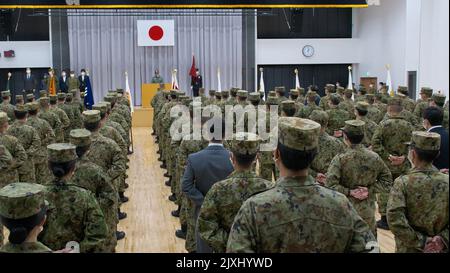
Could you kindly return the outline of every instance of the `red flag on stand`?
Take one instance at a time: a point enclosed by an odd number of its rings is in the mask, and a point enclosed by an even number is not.
[[[190,78],[194,78],[196,75],[195,57],[193,54],[192,63],[192,64],[189,74],[192,77]]]

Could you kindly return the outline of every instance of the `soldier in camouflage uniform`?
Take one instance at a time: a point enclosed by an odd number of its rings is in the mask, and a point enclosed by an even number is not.
[[[279,104],[280,110],[281,106],[281,103],[286,100],[287,100],[287,97],[285,95],[285,87],[283,86],[278,86],[280,87],[275,87],[274,90],[276,94]]]
[[[429,101],[431,98],[433,94],[433,89],[432,89],[428,87],[422,87],[420,91],[420,96],[421,98],[417,103],[413,113],[416,116],[417,120],[418,118],[421,122],[422,120],[423,111],[429,106]]]
[[[333,189],[347,196],[358,213],[361,217],[370,227],[375,236],[377,232],[375,218],[375,210],[376,192],[388,193],[392,185],[392,177],[390,171],[381,158],[376,153],[369,150],[361,144],[365,134],[365,123],[360,120],[348,120],[343,131],[344,135],[344,142],[348,147],[347,151],[334,157],[329,166],[325,185],[329,188]]]
[[[50,105],[49,112],[50,112],[56,115],[60,122],[60,128],[56,130],[54,130],[56,141],[58,143],[63,143],[64,141],[65,132],[66,130],[70,130],[70,120],[67,115],[65,111],[59,108],[57,104],[57,97],[56,95],[52,95],[50,96],[49,97],[49,101]]]
[[[35,169],[34,158],[38,152],[41,146],[41,141],[38,132],[32,127],[27,124],[27,115],[28,113],[27,106],[23,105],[17,105],[15,112],[16,120],[8,129],[6,133],[17,138],[20,142],[25,150],[27,154],[27,160],[20,166],[18,170],[19,174],[19,181],[32,183],[37,182],[35,175]]]
[[[244,202],[236,216],[230,232],[226,252],[265,253],[304,252],[366,252],[369,244],[376,244],[376,240],[369,227],[361,218],[348,200],[344,195],[321,186],[308,174],[308,168],[316,152],[320,130],[320,125],[314,121],[290,117],[281,117],[278,124],[279,132],[278,145],[275,155],[276,164],[280,170],[280,179],[276,182],[275,187],[251,197]]]
[[[39,102],[33,102],[31,103],[27,103],[28,109],[28,116],[26,124],[34,128],[38,132],[41,142],[40,148],[37,152],[34,157],[35,173],[36,182],[41,184],[45,184],[51,181],[52,177],[49,171],[47,164],[47,146],[55,142],[55,136],[53,131],[49,123],[45,120],[38,117],[39,107]]]
[[[369,107],[370,107],[368,103],[366,102],[358,101],[360,102],[357,102],[354,109],[354,113],[356,117],[357,120],[362,120],[365,124],[365,137],[362,143],[363,144],[367,147],[371,147],[372,143],[372,139],[375,132],[379,126],[376,123],[369,119],[367,117]]]
[[[414,127],[400,115],[403,109],[400,99],[394,97],[389,100],[388,109],[388,119],[381,122],[372,139],[372,145],[373,151],[377,153],[383,160],[390,170],[392,174],[393,179],[395,179],[401,175],[406,174],[410,167],[407,157],[408,148],[405,142],[409,141]],[[377,222],[377,227],[384,229],[389,229],[386,218],[386,207],[388,196],[387,194],[381,193],[379,195],[378,204],[381,220]]]
[[[375,94],[373,106],[377,107],[383,115],[385,115],[387,111],[387,104],[383,103],[382,100],[382,94],[380,93],[376,93],[378,94]]]
[[[314,110],[308,118],[320,124],[321,126],[317,150],[317,154],[311,164],[309,172],[312,177],[316,179],[317,182],[323,185],[329,165],[332,159],[337,155],[343,153],[345,149],[345,145],[338,139],[334,137],[329,135],[326,131],[327,126],[329,117],[325,111],[319,110]]]
[[[261,151],[259,161],[259,176],[264,179],[269,181],[273,180],[272,176],[274,176],[276,181],[278,175],[278,171],[273,160],[273,151],[272,150],[268,151]],[[277,97],[269,96],[266,100],[266,132],[271,133],[270,122],[270,107],[278,106],[278,102],[276,98]],[[264,143],[269,144],[269,140]],[[272,148],[275,149],[275,147]]]
[[[155,127],[156,123],[157,111],[157,105],[161,103],[161,101],[165,99],[164,97],[165,95],[162,89],[163,88],[158,88],[156,93],[153,97],[150,103],[153,109],[153,117],[152,128],[153,130],[152,135],[156,135]]]
[[[391,231],[395,236],[396,248],[396,252],[448,252],[449,238],[449,176],[438,171],[432,164],[432,162],[439,152],[440,146],[440,135],[435,133],[423,132],[413,132],[408,157],[414,167],[405,175],[398,177],[395,181],[389,197],[387,212],[387,217]]]
[[[326,84],[325,89],[324,87],[325,92],[325,96],[320,99],[319,107],[323,110],[326,111],[330,109],[329,101],[331,100],[331,94],[335,94],[336,90],[335,91],[335,86],[332,84]]]
[[[289,95],[290,100],[294,101],[295,103],[295,105],[296,111],[294,115],[297,116],[300,111],[300,109],[302,109],[304,105],[304,99],[299,99],[299,90],[297,89],[291,89],[290,92],[290,97]]]
[[[354,99],[355,103],[359,101],[364,101],[367,93],[367,91],[365,87],[365,86],[360,84],[357,94],[354,97]]]
[[[296,117],[305,118],[309,118],[310,114],[315,110],[321,110],[323,109],[316,105],[315,100],[317,96],[317,93],[314,91],[308,91],[306,98],[307,98],[307,104],[299,110],[299,111],[296,115]]]
[[[44,198],[44,187],[40,185],[27,183],[12,183],[5,187],[0,189],[0,222],[6,222],[5,226],[10,230],[9,242],[0,248],[0,253],[50,253],[52,250],[40,242],[36,239],[44,224],[48,203]],[[25,228],[26,234],[19,234],[14,230],[17,228]],[[25,225],[24,219],[29,219]]]
[[[165,115],[166,115],[166,111],[170,113],[170,108],[176,104],[177,94],[177,90],[170,90],[169,93],[168,98],[164,104],[163,104],[161,109],[158,113],[157,120],[156,118],[157,124],[156,128],[157,128],[158,143],[162,164],[159,166],[162,168],[167,168],[166,162],[167,152],[165,149],[165,141],[163,135],[163,131],[162,126],[163,128],[162,120]]]
[[[229,100],[228,100],[230,104],[235,105],[237,102],[237,97],[236,99],[238,88],[231,88],[230,91],[230,96]]]
[[[15,98],[16,106],[19,105],[23,105],[24,103],[24,99],[23,95],[16,95]]]
[[[273,187],[273,183],[258,177],[252,170],[252,164],[256,159],[257,154],[259,150],[260,140],[256,134],[248,133],[237,133],[231,141],[230,150],[232,154],[231,158],[233,166],[235,170],[227,179],[218,182],[213,185],[206,195],[199,214],[198,223],[198,228],[201,238],[217,253],[224,253],[226,249],[228,237],[233,221],[243,202],[252,195],[265,191]]]
[[[13,122],[15,118],[14,113],[14,107],[11,103],[11,95],[10,91],[2,91],[1,94],[2,100],[3,100],[1,104],[0,105],[0,111],[5,112],[8,116],[10,120],[10,124],[11,123]]]
[[[296,106],[294,101],[290,100],[284,100],[281,104],[281,116],[288,117],[292,117],[295,115],[296,111]]]
[[[120,124],[125,131],[127,135],[127,141],[129,138],[131,127],[131,119],[127,121],[127,114],[125,114],[126,111],[121,108],[120,104],[116,104],[117,98],[117,96],[113,95],[108,95],[104,97],[104,101],[111,103],[111,110],[108,119],[116,122]]]
[[[116,91],[109,91],[107,97],[114,97],[116,101],[108,101],[111,102],[111,113],[116,113],[116,112],[121,115],[126,122],[128,130],[127,128],[128,133],[131,130],[132,124],[131,109],[127,106],[123,104],[123,96],[118,94]],[[122,103],[119,102],[122,101]]]
[[[72,107],[65,103],[66,98],[66,94],[64,93],[58,93],[57,96],[57,107],[62,110],[64,111],[70,122],[69,126],[65,128],[64,135],[64,140],[67,141],[70,137],[70,131],[76,128],[77,130],[76,125],[78,121],[75,121],[74,111],[73,113]]]
[[[344,110],[348,113],[350,118],[354,118],[354,106],[355,104],[352,99],[353,91],[350,89],[345,89],[344,92],[343,99],[339,104],[338,108]]]
[[[209,90],[208,95],[209,95],[207,98],[206,96],[204,100],[202,100],[202,104],[205,105],[209,105],[214,103],[215,99],[215,94],[216,90]]]
[[[449,110],[444,107],[446,96],[440,93],[436,93],[434,94],[433,94],[431,99],[429,103],[430,106],[433,106],[438,108],[442,110],[443,112],[443,120],[442,125],[448,132],[449,128]]]
[[[74,89],[70,90],[70,92],[72,95],[72,103],[70,104],[74,105],[74,108],[78,108],[79,110],[80,116],[84,109],[85,109],[84,102],[82,102],[78,94],[79,93],[79,89]],[[81,125],[82,127],[82,124]]]
[[[367,119],[368,119],[376,123],[377,125],[383,119],[384,115],[378,108],[378,107],[374,105],[375,99],[375,95],[373,94],[366,94],[365,98],[365,102],[369,103],[368,104],[367,111],[367,116],[366,114]]]
[[[103,214],[93,194],[87,190],[80,187],[69,182],[75,168],[77,158],[74,145],[65,143],[56,143],[48,146],[48,150],[49,166],[55,177],[52,183],[45,187],[45,199],[49,201],[49,206],[46,223],[43,231],[38,238],[46,245],[53,249],[63,249],[68,241],[77,241],[80,245],[80,252],[97,252],[103,249],[107,235],[107,228]]]
[[[331,94],[328,100],[329,110],[326,110],[327,113],[329,117],[327,129],[327,133],[334,136],[335,132],[335,131],[339,131],[345,125],[345,121],[350,119],[350,116],[347,111],[340,109],[339,108],[340,100],[338,95],[336,94]]]
[[[124,90],[119,88],[117,89],[116,90],[118,96],[117,101],[118,105],[119,104],[126,106],[129,111],[131,112],[131,106],[130,101],[127,96],[124,95]],[[131,116],[130,117],[131,119]]]
[[[72,93],[67,93],[66,96],[65,104],[70,108],[73,114],[72,127],[72,129],[79,129],[83,127],[82,120],[81,111],[80,113],[80,108],[79,104],[75,102],[74,104],[73,100],[73,96]],[[69,134],[70,136],[70,131]]]
[[[397,96],[402,100],[402,105],[404,108],[405,109],[411,112],[414,112],[416,104],[415,101],[408,97],[408,87],[404,86],[398,86],[397,92]]]
[[[26,97],[26,103],[34,102],[35,101],[35,97],[34,94],[27,94]]]
[[[48,122],[52,129],[55,136],[55,140],[53,141],[61,143],[64,141],[63,136],[63,131],[62,124],[56,113],[50,110],[49,101],[49,97],[44,97],[39,99],[39,103],[40,109],[38,114],[38,118],[42,119]]]
[[[1,139],[0,142],[0,189],[5,185],[16,181],[9,181],[5,179],[8,175],[8,172],[11,172],[11,167],[14,163],[13,158],[11,154],[2,143]],[[3,244],[3,227],[0,219],[0,248]],[[13,170],[13,173],[15,173],[15,180],[17,180],[18,175],[16,170]],[[6,116],[5,112],[0,112],[0,115],[4,114]]]
[[[90,191],[95,197],[103,213],[108,230],[108,236],[105,242],[104,251],[107,252],[115,252],[115,249],[117,242],[116,234],[118,221],[117,213],[118,207],[118,194],[108,175],[94,162],[89,161],[87,157],[91,143],[91,133],[84,129],[76,129],[71,131],[70,136],[70,143],[76,146],[78,158],[73,176],[70,180],[70,182]]]

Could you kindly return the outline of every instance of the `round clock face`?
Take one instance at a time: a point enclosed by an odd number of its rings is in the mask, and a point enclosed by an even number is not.
[[[305,57],[312,57],[314,54],[314,49],[311,45],[307,45],[303,47],[302,52]]]

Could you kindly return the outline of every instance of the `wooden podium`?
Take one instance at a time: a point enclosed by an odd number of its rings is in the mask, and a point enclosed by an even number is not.
[[[142,107],[145,108],[151,108],[151,104],[150,104],[152,99],[156,93],[160,85],[161,84],[153,83],[143,83],[141,87],[141,95]],[[165,89],[170,89],[171,87],[171,83],[165,83],[164,86]]]

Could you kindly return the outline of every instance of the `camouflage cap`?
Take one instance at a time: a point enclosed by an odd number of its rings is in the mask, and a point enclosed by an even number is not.
[[[367,102],[362,101],[358,101],[355,105],[355,108],[362,111],[368,111],[369,105]]]
[[[34,101],[34,102],[27,103],[26,105],[28,109],[28,111],[35,111],[39,110],[40,106],[39,103]]]
[[[78,90],[77,89],[73,89],[69,91],[71,92],[70,93],[74,96],[76,95]]]
[[[27,100],[35,99],[35,98],[34,94],[27,94],[26,97]]]
[[[411,145],[419,149],[427,151],[436,151],[440,150],[441,138],[439,134],[431,132],[419,131],[413,131],[412,134],[411,142],[406,143],[406,144]]]
[[[238,90],[237,95],[239,97],[243,98],[247,98],[248,96],[248,91],[244,90]]]
[[[7,113],[0,111],[0,125],[2,125],[8,122],[9,121],[9,117],[8,117]]]
[[[15,111],[23,113],[26,112],[28,112],[28,105],[24,104],[22,105],[20,104],[15,106]]]
[[[299,89],[298,87],[299,95],[304,95],[305,93],[305,88],[300,87]]]
[[[117,93],[119,93],[123,94],[124,93],[124,89],[120,88],[118,88],[116,89]]]
[[[178,97],[186,95],[185,92],[181,91],[182,90],[177,90],[176,94],[177,94]]]
[[[45,90],[41,90],[39,91],[40,97],[46,97],[47,95],[47,91]]]
[[[107,95],[116,96],[118,95],[116,90],[108,90],[108,91]]]
[[[209,90],[209,93],[207,93],[211,96],[214,96],[216,92],[216,90]]]
[[[317,95],[318,94],[314,91],[310,91],[312,90],[308,91],[306,96],[309,98],[315,98]]]
[[[293,117],[280,117],[278,123],[278,128],[279,136],[278,141],[285,146],[292,149],[302,151],[310,150],[314,149],[318,147],[318,141],[321,127],[318,123],[308,119],[304,119]]]
[[[189,96],[183,95],[184,96],[180,96],[180,100],[183,105],[188,106],[189,106],[190,102],[191,102],[191,98]]]
[[[249,94],[248,93],[248,97],[249,101],[256,102],[260,101],[260,93],[258,92],[253,92]]]
[[[388,101],[387,105],[390,106],[401,106],[402,104],[402,102],[400,98],[396,97],[390,97],[388,100]]]
[[[290,91],[290,95],[299,96],[299,90],[297,89],[291,89]]]
[[[444,104],[446,100],[446,96],[444,94],[440,93],[436,93],[432,95],[432,100],[438,104],[442,104],[442,105]]]
[[[336,89],[335,90],[335,85],[333,84],[326,84],[325,89],[327,91],[330,93],[335,93]]]
[[[408,87],[404,86],[398,86],[397,91],[397,93],[405,95],[409,94],[408,93]]]
[[[75,145],[67,143],[55,143],[47,146],[48,158],[49,161],[55,163],[64,163],[72,161],[77,159],[76,150],[75,152],[76,147]]]
[[[313,111],[312,111],[309,117],[309,119],[318,123],[323,127],[327,125],[328,123],[329,117],[328,113],[322,110],[315,110]]]
[[[42,107],[47,107],[49,104],[50,98],[48,97],[41,97],[39,100],[39,105]]]
[[[230,91],[230,95],[235,96],[237,95],[238,88],[231,88]]]
[[[214,97],[221,98],[222,97],[222,93],[220,91],[216,91],[214,95],[216,96]]]
[[[268,96],[265,101],[266,105],[278,105],[278,99],[276,97],[272,96]]]
[[[44,193],[45,187],[39,184],[33,183],[12,183],[0,189],[0,215],[5,218],[17,220],[27,218],[37,214],[47,207],[48,205],[44,198]]]
[[[97,122],[101,120],[101,115],[100,111],[96,110],[87,110],[82,113],[84,122],[89,123],[93,123]]]
[[[341,99],[339,95],[335,93],[331,93],[330,95],[330,99],[333,100],[341,101],[339,100]]]
[[[222,93],[222,97],[229,97],[229,90],[223,90]]]
[[[110,102],[111,103],[115,103],[116,101],[116,97],[114,96],[108,95],[104,97],[104,101]]]
[[[269,91],[268,94],[269,97],[276,97],[276,92],[274,91]]]
[[[23,95],[16,95],[15,98],[16,101],[23,101],[24,98]]]
[[[283,86],[277,86],[279,87],[275,87],[274,90],[277,94],[278,93],[284,94],[285,92],[285,87]]]
[[[73,99],[73,94],[71,93],[67,93],[66,96],[66,101],[68,99],[69,100]]]
[[[66,93],[61,92],[57,94],[57,96],[58,100],[64,100],[66,97]]]
[[[199,101],[193,101],[189,103],[189,111],[192,112],[193,112],[195,106],[196,109],[200,109],[201,111],[202,103]]]
[[[229,141],[230,145],[229,147],[231,152],[238,154],[245,155],[252,155],[256,154],[259,150],[261,140],[258,135],[251,133],[243,132],[239,132],[232,136],[233,137],[231,141]]]
[[[57,96],[55,95],[50,95],[49,97],[49,101],[52,102],[56,102],[57,100]]]
[[[110,111],[111,109],[111,103],[109,102],[104,101],[100,101],[99,104],[102,104],[106,105],[107,111]]]
[[[92,110],[96,110],[100,111],[101,116],[102,115],[105,115],[107,111],[107,105],[105,104],[97,103],[99,104],[95,104],[92,106]]]
[[[369,94],[373,94],[373,96],[376,92],[376,88],[372,87],[369,87],[368,91],[366,92]]]
[[[363,94],[367,93],[366,92],[366,90],[365,86],[361,85],[360,84],[358,91]]]
[[[339,87],[338,86],[336,90],[337,92],[337,93],[341,95],[344,94],[345,88],[340,86]]]
[[[281,102],[281,108],[284,112],[285,111],[292,109],[295,109],[295,102],[292,100],[285,100]]]
[[[91,143],[91,132],[85,129],[75,129],[70,131],[70,143],[78,147],[85,147],[90,145]]]
[[[352,95],[353,94],[353,90],[351,89],[345,89],[344,92],[345,95]]]
[[[11,96],[11,92],[8,90],[4,91],[1,91],[1,96],[4,97],[10,97]]]
[[[420,93],[420,94],[424,94],[430,97],[431,97],[433,93],[433,89],[432,89],[428,87],[422,87]]]
[[[364,135],[365,129],[365,122],[360,120],[349,120],[345,121],[345,126],[341,129],[343,130],[347,133],[350,133],[356,135]]]

